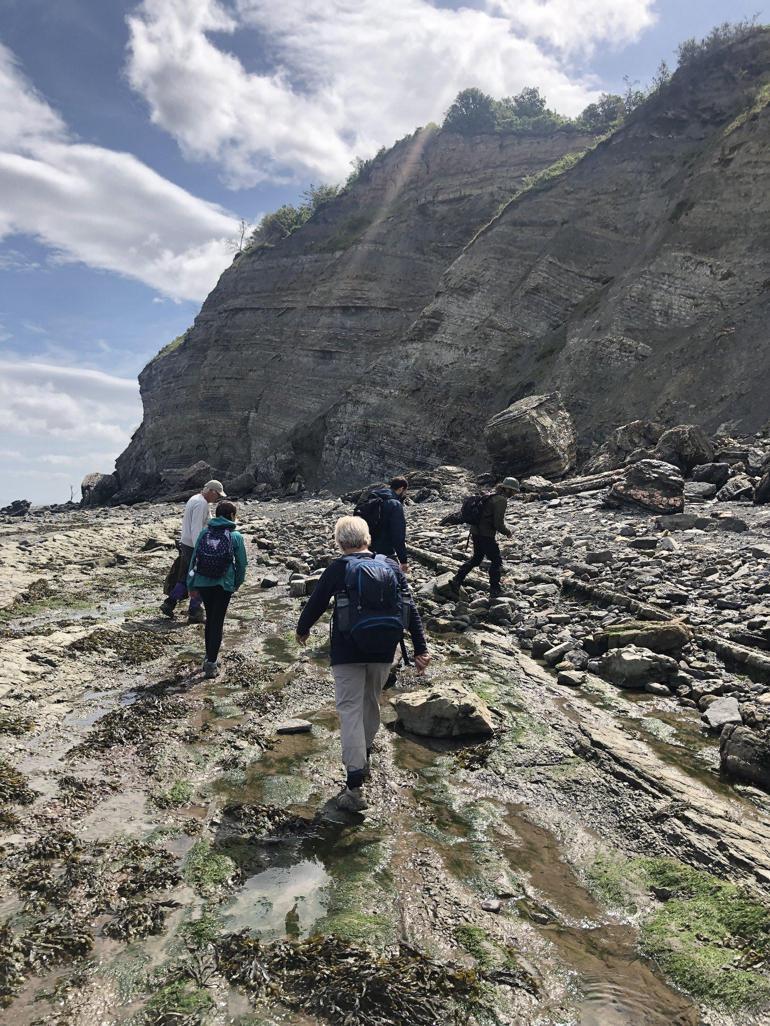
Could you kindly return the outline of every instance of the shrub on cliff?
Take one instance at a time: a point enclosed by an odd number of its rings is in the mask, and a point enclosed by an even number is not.
[[[473,134],[494,132],[496,128],[495,103],[492,97],[477,88],[473,87],[461,91],[450,106],[445,116],[443,124],[444,129],[465,134]]]

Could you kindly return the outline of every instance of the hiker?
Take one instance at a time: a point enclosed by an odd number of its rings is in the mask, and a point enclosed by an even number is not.
[[[216,508],[216,515],[200,533],[196,541],[190,564],[188,576],[188,587],[191,597],[195,595],[201,600],[206,611],[205,642],[206,653],[202,669],[206,678],[216,677],[219,673],[217,659],[221,645],[226,612],[232,595],[241,585],[245,578],[247,559],[243,537],[235,528],[237,508],[231,501],[221,501]]]
[[[485,557],[490,561],[489,574],[491,598],[501,596],[502,556],[495,537],[498,532],[510,537],[512,533],[505,523],[505,516],[509,497],[519,491],[519,483],[515,478],[506,477],[486,499],[482,508],[478,524],[471,524],[469,529],[473,547],[473,555],[469,560],[462,564],[451,581],[452,588],[458,595],[464,580],[471,571],[480,565]]]
[[[322,574],[300,616],[296,631],[298,644],[306,645],[312,627],[335,599],[331,632],[330,661],[335,684],[335,701],[339,718],[343,761],[347,772],[346,785],[336,802],[338,808],[358,812],[368,807],[360,789],[370,773],[369,761],[374,738],[380,725],[379,698],[404,631],[408,630],[414,646],[415,664],[419,673],[424,672],[430,660],[420,617],[398,563],[369,549],[371,538],[367,523],[361,517],[345,516],[336,521],[334,538],[343,555],[335,559]]]
[[[169,618],[173,618],[175,608],[178,602],[188,595],[187,580],[190,562],[196,542],[201,532],[207,526],[210,516],[210,504],[226,497],[222,483],[216,480],[209,480],[202,489],[186,502],[182,523],[180,540],[177,544],[178,556],[175,562],[176,570],[176,578],[166,600],[160,605],[160,611]],[[200,599],[190,596],[188,615],[188,623],[205,623],[205,615]]]
[[[398,560],[402,572],[406,573],[408,569],[406,547],[406,525],[403,504],[408,488],[408,481],[403,476],[397,476],[390,481],[389,486],[371,490],[357,505],[354,511],[354,516],[359,516],[367,522],[371,535],[371,548],[373,552]]]

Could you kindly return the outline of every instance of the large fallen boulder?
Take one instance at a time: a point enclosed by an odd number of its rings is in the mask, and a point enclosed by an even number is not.
[[[684,508],[684,480],[677,468],[669,463],[653,460],[643,460],[628,466],[624,471],[623,477],[613,485],[603,498],[604,504],[612,508],[627,506],[639,508],[661,514],[670,514],[681,513]]]
[[[729,724],[724,727],[720,736],[720,765],[723,773],[735,779],[755,784],[764,789],[770,791],[770,730],[759,731],[739,724]]]
[[[629,645],[623,648],[610,650],[598,660],[597,675],[622,688],[629,689],[644,689],[649,682],[665,683],[678,672],[678,663],[674,658],[634,645]]]
[[[480,697],[460,684],[446,683],[434,685],[429,689],[400,694],[390,699],[402,727],[409,732],[423,736],[442,738],[470,736],[490,736],[494,729],[491,712]]]
[[[730,475],[730,465],[725,462],[712,462],[704,464],[698,465],[693,468],[691,472],[691,477],[693,481],[715,485],[719,489],[725,485]]]
[[[485,442],[491,458],[494,472],[501,477],[506,476],[524,477],[539,475],[552,479],[562,477],[576,465],[576,435],[572,420],[558,393],[525,397],[489,419],[485,427]]]
[[[81,505],[87,507],[105,505],[119,491],[119,480],[116,474],[104,474],[96,472],[86,475],[81,482]]]
[[[28,500],[18,499],[12,501],[10,504],[0,509],[0,514],[12,517],[23,517],[28,513],[31,507],[31,502]]]
[[[635,420],[616,429],[584,466],[584,474],[600,473],[619,468],[626,464],[630,455],[639,450],[652,450],[663,432],[663,426],[657,423],[644,420]]]
[[[694,425],[679,425],[666,431],[660,436],[653,453],[654,458],[678,467],[684,473],[688,473],[696,466],[709,463],[714,460],[714,448],[702,429]]]
[[[601,655],[613,649],[622,648],[632,645],[641,647],[656,653],[681,653],[683,646],[692,640],[692,633],[686,625],[679,620],[661,621],[631,620],[616,624],[596,632],[582,643],[591,656]]]

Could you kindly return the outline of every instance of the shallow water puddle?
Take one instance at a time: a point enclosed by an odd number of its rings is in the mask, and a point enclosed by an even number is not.
[[[670,988],[636,953],[636,932],[632,926],[605,922],[604,913],[592,896],[579,882],[573,871],[560,857],[557,841],[549,832],[525,819],[521,809],[510,808],[504,821],[515,832],[516,840],[505,845],[504,852],[512,868],[525,874],[528,881],[529,899],[518,903],[521,912],[533,920],[538,930],[554,944],[561,958],[574,974],[574,984],[579,993],[578,1012],[580,1026],[695,1026],[700,1020],[698,1011],[690,1001]]]
[[[316,922],[324,916],[328,905],[331,878],[322,862],[317,858],[304,858],[294,864],[286,867],[273,866],[248,878],[233,901],[222,907],[227,928],[234,931],[249,928],[265,940],[306,937],[311,933]]]

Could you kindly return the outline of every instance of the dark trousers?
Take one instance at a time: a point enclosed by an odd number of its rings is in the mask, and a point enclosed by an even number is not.
[[[180,559],[176,582],[168,597],[167,602],[172,609],[176,606],[178,602],[186,597],[188,593],[187,586],[187,577],[190,563],[195,548],[179,542],[178,547]],[[191,599],[189,607],[190,611],[194,611],[200,605],[200,601],[196,599]]]
[[[200,593],[206,613],[205,636],[206,659],[210,662],[216,662],[222,641],[224,620],[232,593],[225,590],[221,585],[201,587],[197,589]]]
[[[485,557],[489,559],[490,563],[489,573],[490,585],[491,589],[499,589],[502,573],[502,558],[500,549],[494,537],[485,537],[477,535],[470,535],[473,546],[473,554],[471,558],[460,566],[455,578],[460,584],[472,570],[480,565]]]

